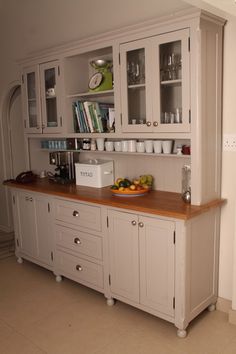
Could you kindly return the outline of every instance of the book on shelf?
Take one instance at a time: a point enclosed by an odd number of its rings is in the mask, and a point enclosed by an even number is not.
[[[114,130],[115,115],[114,104],[106,103],[102,103],[91,101],[77,101],[73,103],[73,110],[74,128],[75,132],[86,133],[95,133],[93,132],[101,133]]]

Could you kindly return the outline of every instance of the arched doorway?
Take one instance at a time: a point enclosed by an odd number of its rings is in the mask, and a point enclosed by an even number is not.
[[[24,136],[21,102],[21,88],[19,82],[13,82],[7,90],[5,96],[3,99],[0,126],[1,130],[0,143],[0,164],[2,167],[0,170],[0,203],[1,207],[0,218],[0,229],[7,232],[13,230],[12,215],[10,197],[8,190],[2,185],[2,182],[7,179],[13,178],[20,172],[26,169],[26,156]]]

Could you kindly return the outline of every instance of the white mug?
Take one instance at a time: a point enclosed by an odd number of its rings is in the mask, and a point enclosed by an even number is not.
[[[114,150],[114,142],[112,141],[106,141],[105,143],[105,147],[106,151],[109,151],[110,152]]]
[[[145,142],[145,149],[146,153],[152,153],[153,151],[153,140],[145,140],[144,144]]]
[[[103,151],[104,149],[104,138],[98,138],[96,139],[97,149],[99,151]]]
[[[140,141],[138,142],[137,142],[136,146],[137,152],[142,153],[146,152],[145,151],[145,146],[144,141]]]
[[[128,152],[136,152],[136,140],[128,140]]]
[[[173,144],[172,140],[166,140],[162,142],[163,153],[166,154],[171,154],[172,150],[172,142]]]
[[[122,146],[121,141],[115,141],[114,143],[114,147],[116,152],[120,152],[122,150]]]
[[[128,141],[127,140],[123,140],[121,143],[122,147],[122,152],[127,152],[128,150]]]
[[[160,140],[154,140],[153,145],[155,154],[156,153],[162,153],[162,141]]]

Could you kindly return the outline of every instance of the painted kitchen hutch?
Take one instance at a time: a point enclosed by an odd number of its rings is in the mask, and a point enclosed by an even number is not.
[[[58,281],[64,276],[104,293],[109,305],[118,299],[171,322],[178,328],[178,335],[184,338],[189,322],[207,307],[213,308],[217,300],[219,233],[220,206],[223,202],[220,198],[221,168],[221,124],[223,19],[198,10],[189,10],[153,21],[97,36],[39,53],[21,62],[22,72],[23,109],[26,149],[29,167],[36,172],[52,169],[48,161],[50,149],[44,145],[49,140],[60,141],[66,138],[78,139],[103,137],[109,140],[146,139],[174,140],[174,147],[171,154],[80,151],[80,159],[103,158],[114,161],[116,178],[122,175],[130,177],[147,172],[155,176],[154,190],[146,196],[126,199],[112,196],[109,188],[97,189],[74,186],[56,185],[41,180],[27,185],[9,184],[12,194],[17,256],[19,263],[25,258],[53,271]],[[82,103],[91,102],[113,108],[115,119],[110,127],[98,126],[96,131],[88,124],[75,125],[75,108]],[[182,168],[186,164],[191,166],[191,205],[185,204],[181,198]],[[177,144],[185,144],[191,147],[191,154],[180,155],[176,153]],[[90,64],[109,62],[101,76],[99,67]],[[102,90],[102,76],[108,81],[111,73],[113,78]]]

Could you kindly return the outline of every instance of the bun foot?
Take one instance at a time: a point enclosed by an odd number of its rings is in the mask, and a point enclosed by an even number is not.
[[[216,309],[216,305],[214,304],[212,304],[208,306],[208,311],[211,312],[215,311]]]
[[[108,306],[113,306],[115,302],[113,298],[108,298],[110,299],[106,299],[108,300],[106,301]]]
[[[186,330],[178,329],[177,332],[177,336],[180,338],[185,338],[187,335],[187,331]]]

